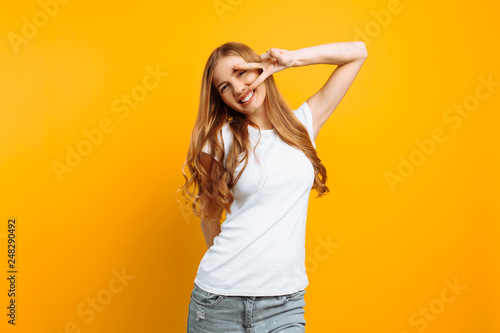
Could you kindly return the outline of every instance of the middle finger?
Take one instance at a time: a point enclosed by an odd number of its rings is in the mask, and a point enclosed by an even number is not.
[[[237,64],[233,65],[233,69],[254,69],[263,68],[261,63],[243,63],[241,64]]]

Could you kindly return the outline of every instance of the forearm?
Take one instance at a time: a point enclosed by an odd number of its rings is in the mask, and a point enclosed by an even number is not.
[[[214,239],[221,231],[220,223],[218,221],[216,222],[211,222],[201,221],[200,223],[207,247],[208,248],[210,248],[213,244]]]
[[[297,67],[315,64],[326,64],[341,65],[361,59],[365,59],[367,56],[367,51],[364,42],[360,41],[354,41],[352,42],[341,42],[326,44],[304,48],[292,51],[291,51],[295,58],[295,64],[291,67]]]

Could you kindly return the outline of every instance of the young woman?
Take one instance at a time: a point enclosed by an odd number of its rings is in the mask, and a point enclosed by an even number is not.
[[[315,141],[320,130],[346,93],[367,57],[366,45],[360,41],[319,45],[292,51],[272,48],[260,56],[245,44],[234,42],[225,43],[213,51],[206,64],[203,75],[198,115],[193,129],[187,158],[182,168],[186,183],[181,187],[184,198],[188,199],[195,214],[201,218],[201,227],[208,249],[199,265],[190,299],[187,332],[239,333],[305,332],[304,307],[305,288],[308,284],[305,266],[305,230],[309,195],[312,188],[317,191],[319,197],[328,192],[326,170],[317,155]],[[291,110],[279,92],[272,74],[288,68],[314,64],[327,64],[338,65],[322,88],[295,110]],[[224,211],[226,220],[219,224]],[[187,166],[190,177],[184,171]]]

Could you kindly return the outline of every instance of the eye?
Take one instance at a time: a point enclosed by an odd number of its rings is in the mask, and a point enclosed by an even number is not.
[[[221,93],[224,91],[227,86],[228,85],[224,85],[221,89]],[[245,70],[244,70],[240,72],[238,76],[242,76],[240,75],[246,72],[246,70]]]

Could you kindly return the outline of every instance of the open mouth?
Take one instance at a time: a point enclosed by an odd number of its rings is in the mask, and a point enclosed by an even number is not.
[[[238,102],[241,104],[247,104],[253,97],[255,93],[255,90],[254,90],[250,92],[247,95]]]

